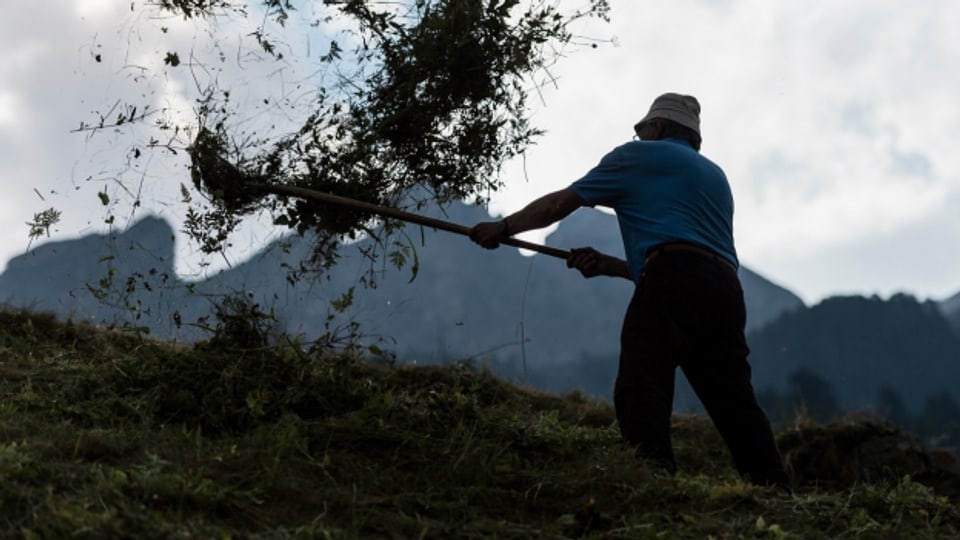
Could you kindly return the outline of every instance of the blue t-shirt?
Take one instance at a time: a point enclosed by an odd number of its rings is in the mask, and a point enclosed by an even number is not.
[[[734,204],[729,184],[721,168],[695,150],[685,141],[676,138],[652,141],[632,141],[616,148],[605,156],[598,165],[569,187],[590,206],[604,206],[614,209],[618,219],[630,273],[636,282],[649,249],[660,244],[672,242],[689,242],[708,248],[738,266],[732,230]]]

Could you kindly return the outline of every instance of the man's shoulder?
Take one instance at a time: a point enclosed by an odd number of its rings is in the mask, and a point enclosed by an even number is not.
[[[631,154],[642,155],[646,157],[668,159],[702,159],[701,154],[686,142],[678,139],[664,139],[660,140],[636,140],[628,142],[616,148],[614,152],[622,152]]]
[[[699,158],[706,168],[710,170],[716,174],[725,178],[727,176],[721,166],[706,156],[698,153]]]
[[[610,160],[649,161],[647,160],[661,159],[666,149],[659,144],[662,141],[655,141],[633,140],[624,143],[613,148],[604,158]]]

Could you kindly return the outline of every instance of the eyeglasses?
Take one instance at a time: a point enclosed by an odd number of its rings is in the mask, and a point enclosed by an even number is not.
[[[634,139],[640,139],[640,131],[644,128],[649,124],[648,122],[640,121],[634,125]]]

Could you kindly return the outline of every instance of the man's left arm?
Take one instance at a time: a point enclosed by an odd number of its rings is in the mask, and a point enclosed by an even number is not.
[[[538,198],[520,210],[499,221],[487,222],[482,222],[473,227],[470,232],[470,236],[473,241],[488,249],[497,248],[502,239],[525,231],[543,228],[563,219],[578,208],[587,204],[580,196],[569,188],[565,188]]]
[[[567,267],[578,269],[585,278],[590,278],[602,275],[613,277],[619,277],[633,281],[629,271],[628,263],[624,260],[617,257],[604,254],[590,247],[574,248],[570,250],[570,254],[567,260]]]

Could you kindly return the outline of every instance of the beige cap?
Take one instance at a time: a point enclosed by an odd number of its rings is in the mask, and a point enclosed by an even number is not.
[[[634,126],[638,127],[643,123],[656,118],[671,120],[700,134],[700,105],[696,98],[692,96],[673,93],[665,93],[655,99],[647,115]]]

